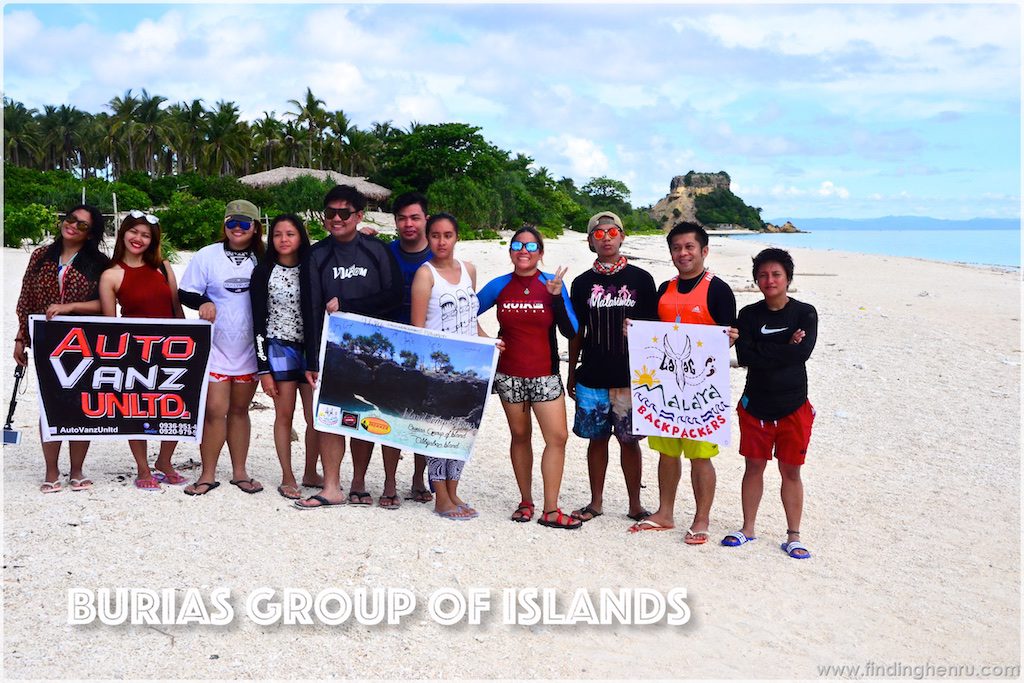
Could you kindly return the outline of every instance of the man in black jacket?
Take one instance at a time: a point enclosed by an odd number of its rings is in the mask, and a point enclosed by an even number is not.
[[[336,186],[326,194],[324,202],[324,226],[330,235],[312,246],[303,268],[302,281],[303,318],[306,344],[307,378],[315,388],[318,379],[320,342],[326,314],[341,311],[387,320],[402,301],[403,281],[399,266],[385,244],[356,230],[364,214],[365,198],[352,186]],[[344,495],[340,487],[340,467],[345,451],[345,436],[323,432],[319,436],[324,471],[324,488],[321,494],[295,504],[300,507],[312,508],[343,503]],[[365,475],[372,450],[372,443],[352,438],[353,476],[349,502],[367,506],[373,500],[365,490]],[[395,481],[385,482],[385,492],[389,485],[395,493]]]

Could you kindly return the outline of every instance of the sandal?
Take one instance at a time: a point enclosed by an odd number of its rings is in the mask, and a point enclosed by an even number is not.
[[[91,489],[95,484],[87,477],[83,477],[81,478],[73,478],[69,479],[70,487],[71,491],[82,491]]]
[[[603,511],[598,511],[593,508],[591,504],[587,504],[587,505],[573,512],[571,516],[583,522],[591,521],[595,518],[604,515]]]
[[[426,489],[413,488],[409,491],[412,495],[405,498],[405,499],[420,503],[424,503],[433,502],[433,497],[430,491]]]
[[[294,500],[298,500],[302,498],[301,493],[298,487],[294,485],[281,485],[277,487],[278,494],[287,499]]]
[[[514,512],[511,517],[512,521],[523,523],[529,522],[531,521],[535,510],[535,506],[533,502],[522,501]]]
[[[538,523],[543,526],[562,529],[577,529],[583,526],[583,520],[563,513],[559,507],[551,511],[544,511],[542,515],[538,518]],[[554,520],[548,519],[549,515],[556,515]]]
[[[350,505],[363,506],[371,506],[373,501],[372,497],[368,492],[362,491],[351,491],[348,495],[348,502]]]
[[[170,473],[165,473],[159,470],[154,471],[152,476],[159,482],[174,485],[182,485],[188,483],[188,478],[182,475],[177,471],[172,469]]]
[[[214,489],[220,486],[220,482],[215,481],[213,482],[197,482],[191,485],[192,490],[190,491],[188,487],[184,490],[185,495],[196,496],[205,495]],[[200,491],[198,487],[206,487],[204,490]]]
[[[39,489],[41,493],[54,493],[62,491],[63,489],[60,479],[52,481],[46,481],[42,483]]]
[[[135,487],[138,489],[146,491],[161,491],[162,487],[156,477],[151,475],[149,478],[141,479],[143,478],[137,478],[134,483]]]
[[[400,508],[401,502],[401,498],[396,494],[394,495],[381,495],[378,502],[379,507],[392,510]],[[384,503],[388,501],[388,505]]]

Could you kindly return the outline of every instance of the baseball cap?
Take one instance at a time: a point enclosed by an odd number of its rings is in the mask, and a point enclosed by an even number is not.
[[[588,235],[597,229],[603,226],[614,226],[624,231],[621,220],[614,212],[605,211],[596,214],[589,219],[587,231]]]
[[[259,220],[260,216],[259,211],[255,205],[249,201],[240,199],[229,202],[226,207],[225,214],[225,218],[232,216],[243,216],[255,220]]]

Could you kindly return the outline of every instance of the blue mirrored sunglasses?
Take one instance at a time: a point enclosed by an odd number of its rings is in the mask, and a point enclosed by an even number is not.
[[[517,240],[510,243],[510,251],[515,252],[520,251],[525,248],[527,252],[532,253],[539,251],[540,245],[536,242],[527,242],[525,243]]]
[[[230,230],[241,229],[239,230],[248,231],[253,227],[253,222],[250,220],[246,220],[230,218],[225,221],[225,227]]]

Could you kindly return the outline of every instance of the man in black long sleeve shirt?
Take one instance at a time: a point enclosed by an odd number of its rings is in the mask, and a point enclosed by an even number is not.
[[[356,313],[385,320],[402,303],[403,281],[399,267],[386,244],[356,231],[365,207],[365,198],[351,186],[337,186],[325,195],[324,207],[325,228],[330,234],[311,248],[303,269],[301,281],[304,335],[306,344],[307,378],[315,388],[318,377],[320,341],[326,314],[338,311]],[[345,451],[345,438],[340,435],[322,432],[320,442],[324,471],[324,488],[320,494],[304,501],[296,501],[297,506],[310,508],[342,503],[343,494],[340,487],[340,467]],[[353,471],[351,502],[365,505],[372,501],[363,484],[372,449],[372,443],[352,438]]]
[[[754,258],[753,275],[765,299],[741,309],[737,321],[739,335],[736,342],[738,364],[748,368],[745,388],[737,409],[741,434],[739,452],[745,457],[746,465],[742,486],[743,527],[723,538],[722,545],[739,546],[755,537],[755,518],[763,490],[763,472],[774,451],[782,478],[781,495],[788,523],[787,541],[781,546],[793,559],[809,558],[809,551],[798,541],[804,492],[799,470],[804,463],[814,417],[814,410],[808,400],[808,384],[805,364],[814,348],[817,335],[817,313],[813,306],[788,297],[788,289],[793,277],[793,261],[788,252],[780,249],[765,249]]]

